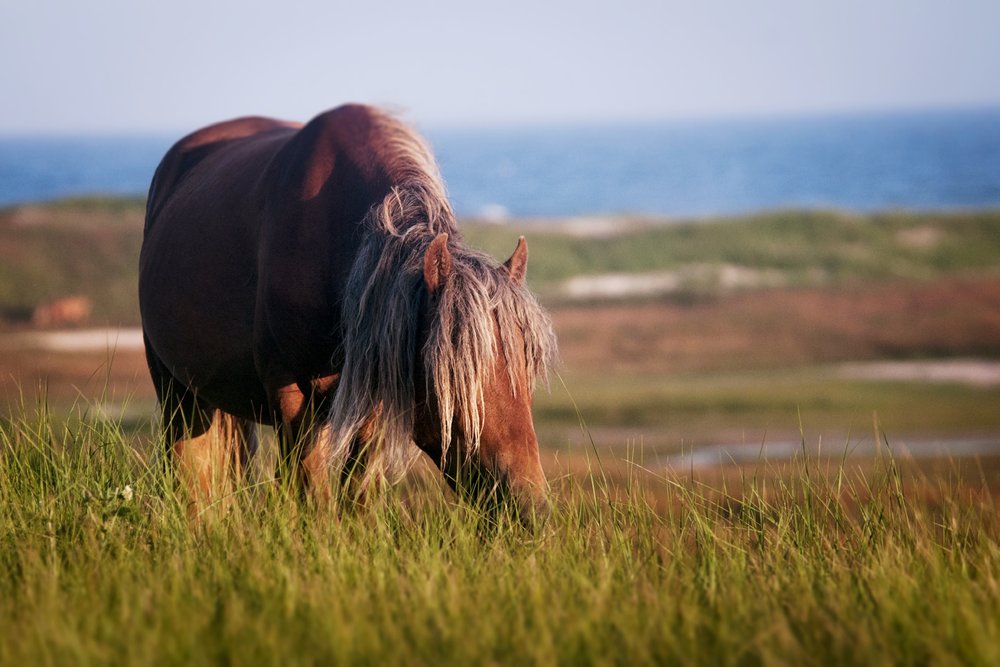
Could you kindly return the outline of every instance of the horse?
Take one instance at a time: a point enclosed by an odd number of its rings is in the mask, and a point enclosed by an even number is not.
[[[505,499],[524,515],[544,516],[550,507],[531,412],[536,379],[545,377],[557,354],[551,321],[525,284],[527,245],[522,236],[509,259],[501,264],[464,243],[435,161],[422,137],[396,117],[372,106],[349,104],[320,114],[306,124],[250,116],[212,125],[185,136],[166,152],[150,184],[139,264],[139,303],[147,362],[160,407],[165,442],[178,478],[192,503],[211,504],[244,469],[257,448],[256,424],[274,427],[282,456],[311,498],[360,497],[401,473],[422,450],[460,496],[474,502]]]

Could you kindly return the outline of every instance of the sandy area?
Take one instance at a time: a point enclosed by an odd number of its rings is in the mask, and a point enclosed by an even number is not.
[[[0,336],[0,350],[37,350],[55,352],[77,352],[134,351],[144,349],[141,328],[100,328],[91,329],[56,331],[36,331],[11,333]]]
[[[836,370],[840,377],[851,379],[901,381],[966,384],[985,387],[1000,386],[1000,361],[967,358],[958,359],[898,361],[854,362],[839,365]],[[84,352],[143,351],[142,333],[140,328],[108,329],[69,331],[30,332],[0,335],[0,351],[33,350],[53,352]]]
[[[760,270],[732,264],[708,264],[696,263],[682,266],[676,270],[645,273],[611,273],[595,275],[582,275],[571,278],[562,285],[562,296],[574,301],[631,299],[653,297],[672,294],[686,290],[697,292],[726,293],[744,289],[783,286],[787,281],[780,271],[772,270]]]
[[[888,361],[843,364],[838,369],[838,373],[841,377],[857,379],[966,384],[975,386],[988,387],[1000,385],[1000,361],[977,359],[950,359],[946,360]]]
[[[655,462],[665,467],[682,470],[731,464],[745,464],[788,461],[806,455],[813,457],[825,456],[834,459],[849,457],[869,458],[874,456],[890,454],[890,450],[883,444],[868,439],[845,446],[821,448],[814,444],[807,444],[805,451],[801,442],[789,441],[769,441],[765,443],[729,443],[709,445],[659,457]],[[891,455],[898,459],[953,459],[965,457],[994,456],[1000,451],[1000,438],[996,437],[978,438],[893,441]]]

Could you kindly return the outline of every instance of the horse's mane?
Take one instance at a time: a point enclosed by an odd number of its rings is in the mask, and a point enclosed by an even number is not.
[[[368,449],[365,475],[399,472],[409,464],[417,450],[411,445],[417,396],[416,377],[426,378],[426,395],[435,401],[440,417],[442,457],[453,441],[452,424],[457,417],[470,454],[478,448],[483,422],[483,382],[494,369],[498,353],[505,356],[512,391],[518,391],[519,361],[524,354],[528,383],[546,373],[557,352],[551,322],[529,290],[511,280],[505,269],[489,256],[464,245],[434,161],[424,143],[411,129],[387,115],[379,120],[385,141],[382,156],[397,177],[396,184],[380,204],[372,208],[365,220],[364,240],[349,275],[343,306],[343,367],[327,425],[331,430],[333,465],[343,465],[355,439],[361,438]],[[447,233],[452,266],[448,280],[431,299],[423,278],[424,256],[429,245],[440,233]],[[422,348],[417,349],[422,325],[427,327]]]

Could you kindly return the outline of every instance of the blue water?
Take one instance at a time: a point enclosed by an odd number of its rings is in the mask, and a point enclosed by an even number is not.
[[[685,216],[740,213],[790,207],[851,209],[865,211],[890,208],[929,209],[1000,206],[1000,109],[946,112],[555,127],[491,128],[426,131],[441,165],[453,204],[461,215],[558,216],[621,213]],[[101,136],[95,137],[0,137],[0,206],[80,194],[144,194],[156,164],[174,136]]]

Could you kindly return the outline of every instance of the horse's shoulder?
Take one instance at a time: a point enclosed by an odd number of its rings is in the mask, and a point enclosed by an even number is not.
[[[332,131],[337,133],[367,130],[379,120],[385,117],[385,113],[373,106],[355,103],[348,103],[320,113],[307,123],[305,127],[306,132],[316,132],[327,133]]]
[[[379,123],[385,114],[374,107],[360,104],[346,104],[321,113],[305,124],[283,148],[273,167],[282,176],[273,182],[276,187],[294,191],[299,198],[311,200],[317,195],[335,172],[341,174],[340,178],[356,179],[368,184],[385,180],[385,169],[375,144],[379,133]],[[371,202],[366,202],[364,208],[369,206]]]
[[[296,140],[300,150],[310,153],[318,149],[322,152],[333,150],[356,157],[377,152],[384,139],[385,129],[394,123],[388,114],[376,107],[362,104],[352,103],[339,106],[319,114],[309,121],[298,133]]]

